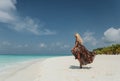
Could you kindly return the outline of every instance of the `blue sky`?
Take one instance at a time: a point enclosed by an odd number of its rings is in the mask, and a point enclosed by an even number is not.
[[[46,54],[60,54],[70,53],[71,48],[74,46],[74,42],[75,40],[74,35],[77,31],[80,34],[84,41],[84,45],[90,50],[94,49],[95,48],[101,47],[113,44],[120,43],[120,1],[118,0],[0,0],[0,54]]]

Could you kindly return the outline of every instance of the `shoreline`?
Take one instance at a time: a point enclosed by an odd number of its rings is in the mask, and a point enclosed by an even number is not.
[[[37,72],[40,68],[39,69],[39,64],[41,64],[46,58],[42,59],[37,59],[26,61],[22,63],[17,65],[17,66],[14,65],[9,68],[8,68],[2,71],[4,72],[0,73],[0,81],[17,81],[15,80],[20,81],[22,81],[20,80],[25,81],[33,81],[34,80],[37,73]],[[33,75],[34,73],[35,75]]]
[[[48,58],[42,61],[41,60],[37,60],[30,63],[27,63],[19,67],[14,68],[11,70],[7,70],[13,72],[13,74],[5,75],[0,76],[0,81],[33,81],[120,81],[120,67],[119,63],[120,59],[120,55],[96,55],[95,59],[94,59],[93,63],[83,66],[83,67],[81,70],[79,67],[79,62],[73,58],[75,57],[73,56],[62,56],[58,57]],[[18,69],[17,71],[16,73],[16,69]]]

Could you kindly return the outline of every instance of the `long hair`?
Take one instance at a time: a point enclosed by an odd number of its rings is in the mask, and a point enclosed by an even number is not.
[[[77,33],[75,34],[76,40],[77,41],[81,44],[83,44],[83,41],[80,35],[78,34],[80,33]]]

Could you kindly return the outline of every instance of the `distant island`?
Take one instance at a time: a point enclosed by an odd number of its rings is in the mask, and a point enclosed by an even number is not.
[[[120,54],[120,44],[113,44],[113,45],[105,47],[94,49],[92,50],[96,52],[96,54],[103,54],[112,55],[116,55]]]

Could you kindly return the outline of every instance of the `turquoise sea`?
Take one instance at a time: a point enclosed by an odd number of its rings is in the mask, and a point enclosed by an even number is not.
[[[53,55],[47,54],[49,55],[45,54],[4,54],[6,55],[2,54],[0,56],[0,72],[2,72],[4,70],[13,66],[18,65],[22,63],[28,62],[34,60],[41,59],[41,60],[53,57],[63,56],[67,56],[71,54],[57,54]]]

